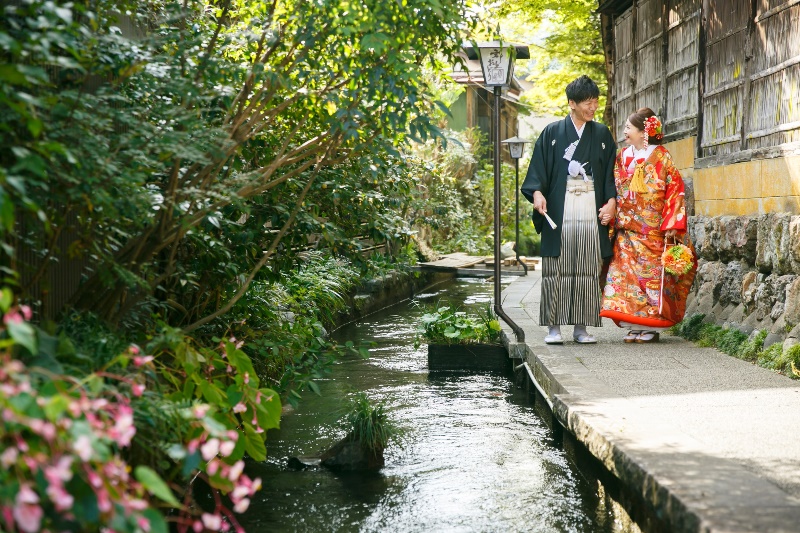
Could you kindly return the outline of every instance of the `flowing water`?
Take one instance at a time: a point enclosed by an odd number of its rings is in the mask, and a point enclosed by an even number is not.
[[[474,310],[491,302],[492,282],[460,279],[438,285],[426,293],[335,331],[337,341],[375,342],[368,359],[353,357],[338,362],[328,380],[320,381],[322,396],[306,393],[298,409],[283,417],[281,429],[268,435],[268,462],[248,469],[249,474],[263,478],[265,488],[256,495],[242,522],[247,532],[391,531],[396,532],[472,531],[611,532],[617,529],[598,492],[597,484],[587,482],[553,443],[549,427],[538,417],[523,391],[517,391],[509,376],[484,374],[428,374],[426,345],[413,349],[414,331],[424,308],[446,300]],[[353,393],[364,391],[373,401],[384,402],[391,419],[404,430],[399,443],[390,444],[385,453],[386,465],[379,473],[337,474],[320,467],[295,472],[286,467],[289,456],[317,455],[344,435],[336,424]]]

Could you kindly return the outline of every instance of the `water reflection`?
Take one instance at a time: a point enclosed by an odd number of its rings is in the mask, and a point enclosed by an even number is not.
[[[334,332],[338,340],[374,341],[369,360],[349,358],[338,363],[330,379],[321,383],[322,397],[307,394],[298,410],[283,418],[281,430],[270,433],[268,462],[248,470],[264,479],[264,490],[257,495],[242,522],[247,531],[482,531],[601,532],[614,530],[612,517],[597,499],[597,486],[585,482],[567,460],[563,451],[552,446],[550,431],[507,377],[498,375],[428,374],[425,347],[413,349],[414,329],[423,309],[407,302]],[[393,420],[405,431],[401,443],[386,449],[386,467],[378,474],[335,474],[323,469],[290,471],[284,466],[290,456],[317,454],[342,436],[335,424],[350,393],[364,390],[372,399],[385,402]],[[460,280],[418,296],[417,300],[433,305],[446,298],[469,307],[482,307],[491,299],[492,285],[478,280]]]

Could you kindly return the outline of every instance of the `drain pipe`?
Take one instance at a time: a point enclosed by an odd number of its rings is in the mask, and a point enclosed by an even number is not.
[[[501,278],[500,207],[501,182],[500,173],[500,121],[501,87],[495,85],[494,90],[493,114],[494,138],[494,312],[510,326],[516,337],[517,342],[525,342],[525,332],[503,311],[501,303],[501,292],[500,288]]]
[[[532,370],[527,362],[523,362],[523,363],[514,367],[515,371],[524,367],[531,381],[536,389],[545,401],[550,409],[551,412],[553,412],[553,403],[543,389],[536,379],[532,371]]]

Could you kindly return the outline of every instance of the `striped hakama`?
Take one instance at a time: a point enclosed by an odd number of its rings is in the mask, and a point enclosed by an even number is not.
[[[597,327],[601,326],[600,310],[601,304],[601,295],[599,280],[602,262],[599,240],[598,217],[595,207],[594,185],[591,181],[569,178],[567,184],[567,190],[562,224],[560,257],[542,257],[542,289],[540,313],[540,325],[546,326],[557,325],[583,325]]]

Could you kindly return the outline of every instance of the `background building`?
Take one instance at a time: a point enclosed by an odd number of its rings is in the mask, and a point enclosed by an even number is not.
[[[666,144],[687,182],[690,212],[690,231],[701,261],[686,314],[704,313],[707,320],[750,331],[769,330],[766,344],[783,341],[785,347],[800,342],[800,3],[796,0],[599,0],[614,121],[613,130],[620,144],[626,116],[643,105],[654,109],[663,122]]]

